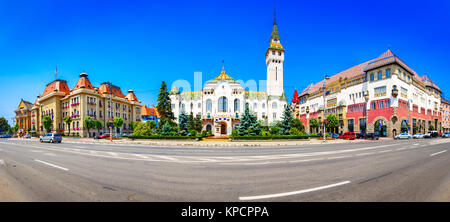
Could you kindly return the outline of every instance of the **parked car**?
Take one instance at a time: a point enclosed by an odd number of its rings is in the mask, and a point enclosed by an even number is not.
[[[429,133],[425,133],[427,134],[424,134],[423,138],[432,138],[431,134]]]
[[[332,138],[338,139],[339,138],[339,134],[332,133],[331,137],[332,135]]]
[[[436,131],[432,131],[428,132],[431,136],[433,138],[434,138],[438,137],[439,133]]]
[[[402,133],[400,134],[395,136],[394,139],[411,139],[412,137],[410,134],[406,133]]]
[[[9,134],[2,134],[4,135],[0,135],[0,138],[11,138],[11,135]]]
[[[449,138],[450,137],[450,133],[448,132],[446,132],[442,134],[441,137],[444,138]]]
[[[108,133],[104,133],[99,135],[98,135],[93,138],[98,139],[103,139],[111,137],[110,136],[110,134]]]
[[[420,139],[424,138],[425,135],[421,133],[417,133],[413,135],[413,139]]]
[[[31,139],[31,135],[30,134],[26,134],[22,137],[24,138]]]
[[[343,138],[343,139],[354,140],[356,137],[354,132],[345,132]]]
[[[62,138],[61,134],[57,133],[48,133],[40,137],[40,140],[41,144],[43,142],[56,143],[54,142],[61,143],[62,139]]]
[[[356,133],[355,136],[356,139],[365,139],[366,137],[366,133],[362,132],[364,133]]]
[[[379,140],[379,135],[374,133],[370,133],[366,134],[365,138],[368,139],[375,140]]]

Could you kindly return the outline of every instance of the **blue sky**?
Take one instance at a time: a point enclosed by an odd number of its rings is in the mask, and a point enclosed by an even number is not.
[[[233,1],[83,1],[0,1],[0,114],[10,121],[21,98],[33,102],[38,94],[42,93],[46,84],[54,80],[54,69],[58,66],[58,77],[67,80],[70,88],[74,87],[81,71],[87,72],[92,83],[96,86],[105,81],[111,81],[125,92],[131,87],[143,104],[155,104],[162,79],[169,84],[178,79],[185,79],[193,83],[194,72],[203,72],[203,82],[220,74],[223,59],[228,74],[236,79],[249,80],[266,80],[265,52],[268,46],[273,22],[273,7],[276,3],[278,28],[282,43],[286,50],[284,68],[284,89],[290,101],[295,87],[300,91],[310,83],[320,81],[324,74],[333,74],[382,54],[388,47],[420,75],[427,73],[441,88],[446,95],[450,95],[450,86],[448,66],[450,58],[450,3],[446,1],[371,1],[366,3],[355,1]]]

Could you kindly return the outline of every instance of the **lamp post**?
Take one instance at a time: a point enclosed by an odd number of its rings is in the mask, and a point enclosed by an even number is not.
[[[110,114],[108,121],[110,122],[109,126],[110,132],[110,142],[112,142],[112,128],[111,124],[112,124],[110,120],[112,119],[111,116],[113,116],[111,110],[112,112],[112,83],[110,82],[106,82],[106,85],[110,86],[109,87],[109,102],[108,106],[109,116]]]
[[[370,91],[366,90],[364,95],[365,103],[365,111],[364,109],[365,113],[366,121],[365,125],[366,123],[365,129],[365,133],[367,133],[368,123],[368,114],[367,103],[369,99],[369,92]]]
[[[326,80],[330,79],[329,78],[326,74],[324,77],[323,90],[323,99],[324,103],[323,112],[323,142],[327,141],[326,140],[325,125],[325,118],[326,102],[325,98],[326,92]]]

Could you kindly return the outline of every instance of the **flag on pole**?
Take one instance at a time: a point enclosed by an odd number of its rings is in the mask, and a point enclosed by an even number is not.
[[[55,66],[55,80],[57,77],[57,66]]]

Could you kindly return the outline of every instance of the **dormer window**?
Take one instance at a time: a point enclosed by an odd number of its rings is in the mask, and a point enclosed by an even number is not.
[[[275,51],[272,51],[272,54],[275,55]]]

